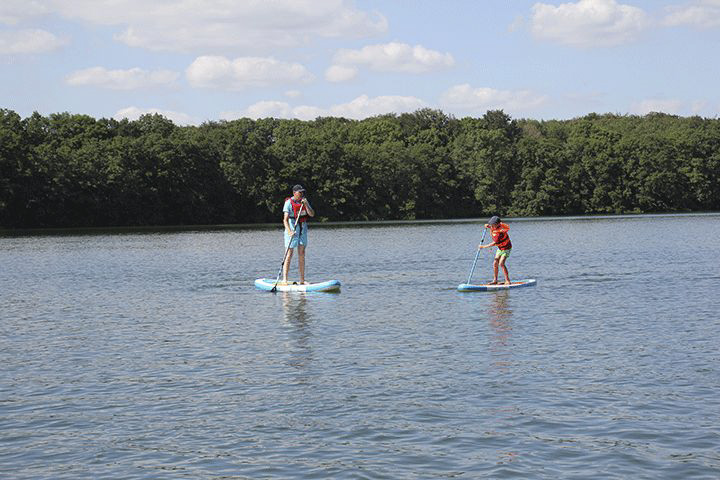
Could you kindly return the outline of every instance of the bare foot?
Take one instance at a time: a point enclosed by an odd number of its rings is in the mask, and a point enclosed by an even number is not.
[[[507,280],[503,283],[506,285],[511,285],[511,282],[508,280]]]
[[[497,283],[497,281],[495,280],[492,281],[487,283],[489,285],[496,285]]]

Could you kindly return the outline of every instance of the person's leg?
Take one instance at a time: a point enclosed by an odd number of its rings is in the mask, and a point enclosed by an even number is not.
[[[298,266],[300,278],[300,284],[305,283],[305,245],[298,245]]]
[[[303,222],[299,224],[300,231],[297,239],[298,245],[298,265],[300,280],[300,284],[306,283],[305,278],[305,256],[308,238],[308,234],[307,232],[308,228],[306,223]]]
[[[288,273],[290,264],[293,254],[293,248],[289,248],[291,249],[288,249],[285,261],[283,265],[283,282],[287,282],[288,280]]]
[[[505,277],[505,284],[510,284],[509,272],[505,264],[506,264],[507,256],[503,255],[502,254],[499,261],[499,265],[502,269],[503,273]],[[496,270],[496,275],[497,273],[497,268]]]
[[[496,257],[493,262],[493,280],[488,284],[497,284],[498,272],[499,259]]]

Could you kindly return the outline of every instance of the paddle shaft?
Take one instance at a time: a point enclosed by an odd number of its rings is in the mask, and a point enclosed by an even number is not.
[[[478,247],[475,257],[468,279],[467,284],[470,284],[471,280],[478,258],[480,251]],[[480,245],[482,245],[487,230],[484,226],[483,229],[483,233],[481,239]]]
[[[277,292],[277,286],[278,282],[283,270],[287,256],[292,244],[292,241],[298,231],[298,227],[302,228],[299,222],[302,211],[305,206],[304,202],[298,211],[298,213],[295,219],[295,223],[294,227],[293,232],[288,243],[288,247],[287,247],[274,285],[270,292]]]

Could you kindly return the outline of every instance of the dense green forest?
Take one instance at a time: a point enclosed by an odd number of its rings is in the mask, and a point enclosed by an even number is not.
[[[489,111],[481,118],[455,118],[433,109],[373,117],[361,121],[327,117],[310,121],[271,119],[225,121],[182,127],[159,115],[146,115],[135,121],[122,121],[65,113],[43,116],[37,113],[23,119],[13,111],[0,109],[0,228],[254,223],[280,221],[282,204],[293,184],[303,183],[320,220],[433,219],[497,215],[508,216],[707,211],[720,210],[720,120],[659,114],[640,116],[592,114],[569,120],[516,120],[501,111]]]

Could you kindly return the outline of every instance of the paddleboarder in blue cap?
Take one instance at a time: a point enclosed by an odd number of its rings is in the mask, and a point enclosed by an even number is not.
[[[291,197],[286,198],[283,208],[283,219],[286,254],[285,260],[283,264],[283,282],[287,283],[288,272],[290,263],[293,255],[293,249],[297,247],[298,251],[298,267],[301,284],[306,284],[305,277],[305,250],[308,242],[307,227],[307,219],[314,216],[315,213],[305,196],[305,189],[299,184],[293,186],[292,191],[293,193]]]
[[[493,280],[488,284],[497,284],[499,268],[502,268],[505,278],[505,284],[510,285],[511,283],[508,270],[505,264],[512,250],[512,244],[508,234],[509,226],[501,221],[498,216],[493,216],[484,227],[489,229],[492,236],[493,242],[486,245],[479,245],[478,249],[493,247],[498,247],[493,264]]]

